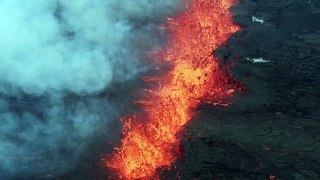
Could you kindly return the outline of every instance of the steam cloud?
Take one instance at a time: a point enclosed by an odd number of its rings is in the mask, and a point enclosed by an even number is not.
[[[166,17],[172,15],[181,7],[180,0],[67,0],[0,0],[0,7],[0,151],[0,179],[20,176],[30,176],[49,174],[60,174],[71,168],[78,162],[79,158],[88,147],[89,143],[98,137],[105,136],[108,123],[114,119],[120,107],[113,102],[96,95],[108,88],[112,82],[124,82],[146,67],[141,60],[146,52],[161,45],[161,37],[156,25]]]

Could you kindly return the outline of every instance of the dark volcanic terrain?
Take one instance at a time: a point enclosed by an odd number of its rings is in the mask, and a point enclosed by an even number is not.
[[[237,6],[233,8],[236,22],[242,26],[243,30],[234,35],[229,41],[227,47],[223,47],[215,53],[221,57],[228,57],[236,64],[232,70],[235,77],[246,87],[247,91],[239,93],[233,100],[233,104],[229,108],[217,107],[206,107],[202,109],[200,115],[193,120],[182,134],[185,139],[182,143],[184,158],[176,163],[181,179],[320,179],[320,82],[320,1],[312,0],[307,1],[295,0],[258,0],[254,1],[244,0]],[[261,58],[271,62],[259,63],[252,63],[252,58]],[[173,179],[177,176],[175,171],[162,179]],[[264,23],[252,21],[252,17],[264,20]]]

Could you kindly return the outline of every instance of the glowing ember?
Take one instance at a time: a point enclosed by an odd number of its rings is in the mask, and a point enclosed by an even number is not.
[[[135,115],[122,118],[123,126],[123,137],[120,147],[115,149],[116,152],[106,161],[106,166],[115,170],[121,179],[145,179],[156,178],[156,172],[157,168],[168,167],[176,160],[179,147],[179,139],[176,135],[193,116],[195,107],[202,103],[209,103],[214,105],[221,104],[223,99],[231,96],[234,90],[226,83],[228,79],[219,67],[218,61],[211,53],[228,40],[231,34],[239,30],[239,27],[233,24],[232,16],[228,9],[235,3],[231,0],[194,0],[187,6],[187,10],[182,14],[175,18],[168,18],[168,29],[172,36],[169,41],[167,47],[157,54],[157,59],[161,59],[159,63],[169,63],[172,67],[170,71],[165,76],[150,78],[144,78],[149,82],[156,81],[160,86],[152,90],[147,90],[147,94],[143,99],[138,101],[141,104],[143,111],[140,116]]]

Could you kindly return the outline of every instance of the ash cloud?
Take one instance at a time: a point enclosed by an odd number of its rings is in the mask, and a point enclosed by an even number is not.
[[[97,95],[107,89],[114,82],[125,82],[130,79],[136,74],[148,68],[143,62],[144,53],[160,46],[163,40],[157,25],[167,17],[172,15],[180,10],[181,4],[180,0],[164,0],[160,1],[142,0],[129,1],[125,0],[72,0],[68,1],[58,0],[30,0],[26,1],[16,0],[1,0],[0,5],[0,148],[0,177],[10,178],[19,175],[30,176],[48,174],[60,174],[74,167],[74,163],[78,162],[79,158],[88,147],[89,143],[98,137],[105,136],[108,124],[116,120],[115,117],[121,108],[117,103]],[[70,94],[76,97],[70,99]]]

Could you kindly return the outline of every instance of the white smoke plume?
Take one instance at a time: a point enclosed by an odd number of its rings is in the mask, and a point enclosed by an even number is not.
[[[157,28],[158,24],[181,9],[182,5],[180,0],[163,0],[159,1],[149,0],[0,0],[0,178],[17,177],[22,174],[26,177],[41,174],[60,174],[72,168],[92,140],[98,137],[109,134],[105,132],[110,121],[116,121],[115,117],[121,107],[116,102],[97,95],[110,87],[113,82],[127,82],[137,73],[146,68],[143,62],[144,53],[154,48],[161,46],[161,34]]]

